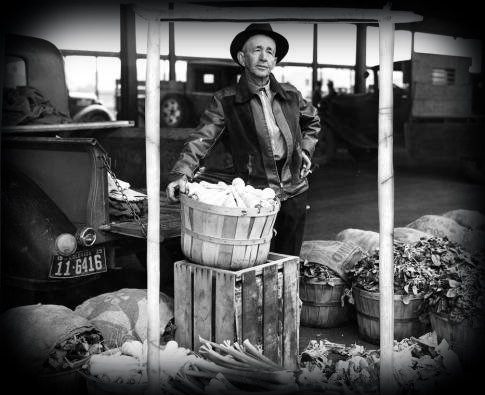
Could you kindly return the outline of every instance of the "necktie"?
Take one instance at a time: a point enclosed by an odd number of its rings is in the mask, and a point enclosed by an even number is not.
[[[259,91],[259,95],[261,99],[263,111],[264,116],[269,134],[271,138],[271,142],[274,156],[277,161],[285,156],[285,143],[279,127],[276,122],[272,107],[270,98],[265,88],[261,88]]]

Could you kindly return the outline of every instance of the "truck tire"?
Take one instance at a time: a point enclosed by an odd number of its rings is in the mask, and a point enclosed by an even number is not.
[[[162,98],[160,105],[160,122],[161,126],[168,127],[181,127],[185,120],[187,113],[187,105],[185,101],[181,96],[175,95],[167,95]]]

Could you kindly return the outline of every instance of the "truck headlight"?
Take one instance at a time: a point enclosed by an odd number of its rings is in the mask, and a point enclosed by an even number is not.
[[[56,249],[59,254],[64,256],[68,256],[72,254],[76,251],[77,247],[77,242],[75,236],[71,234],[67,233],[63,233],[58,236],[55,241],[55,245]]]

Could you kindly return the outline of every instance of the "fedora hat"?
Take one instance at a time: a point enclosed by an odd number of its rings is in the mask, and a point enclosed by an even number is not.
[[[248,26],[245,30],[237,34],[234,38],[232,42],[230,47],[230,51],[231,55],[235,62],[239,64],[237,58],[237,54],[242,48],[246,41],[251,37],[258,34],[265,35],[271,38],[275,41],[276,45],[276,54],[277,62],[280,62],[288,52],[289,46],[288,42],[285,37],[278,33],[274,31],[269,23],[253,23]]]

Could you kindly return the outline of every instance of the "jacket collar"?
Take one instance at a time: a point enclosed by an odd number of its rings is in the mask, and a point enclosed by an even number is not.
[[[244,72],[243,72],[237,85],[236,88],[235,102],[242,103],[250,100],[254,94],[251,90]],[[275,95],[279,95],[283,100],[288,100],[289,98],[287,94],[282,87],[276,80],[272,73],[270,76],[270,87],[271,91],[275,92]]]

